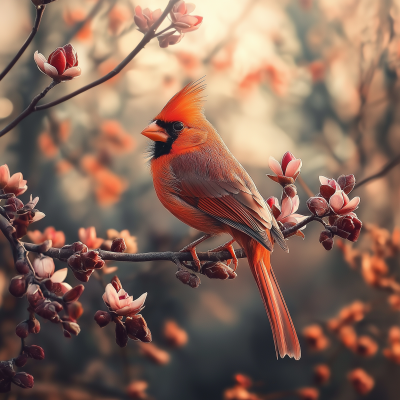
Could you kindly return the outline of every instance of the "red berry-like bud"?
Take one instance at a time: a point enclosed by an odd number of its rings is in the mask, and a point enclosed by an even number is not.
[[[95,313],[94,318],[96,322],[101,328],[106,326],[110,323],[112,319],[111,315],[107,312],[99,310]]]
[[[28,274],[31,270],[29,264],[25,258],[21,259],[18,259],[15,263],[15,267],[19,274]]]
[[[83,268],[87,270],[98,269],[99,269],[103,268],[105,264],[104,260],[102,260],[97,251],[92,250],[85,253],[81,254],[82,264],[83,262]]]
[[[79,319],[83,313],[83,308],[81,303],[77,301],[70,303],[67,305],[68,313],[71,319],[75,320],[75,321]]]
[[[34,384],[34,380],[33,376],[28,374],[24,372],[17,372],[12,379],[12,382],[18,386],[22,388],[32,388]]]
[[[80,326],[76,323],[75,322],[63,321],[62,324],[64,329],[70,333],[76,336],[80,333]]]
[[[117,291],[117,293],[122,289],[122,285],[119,278],[116,275],[112,278],[111,283],[116,291]]]
[[[292,184],[285,186],[283,189],[284,194],[288,197],[292,198],[296,196],[297,194],[297,189],[295,185],[293,184]]]
[[[32,346],[25,346],[24,349],[23,348],[25,354],[27,354],[27,356],[36,360],[43,360],[45,357],[44,349],[39,346],[35,345],[30,345]]]
[[[26,363],[28,359],[28,356],[24,353],[22,354],[21,354],[17,357],[14,360],[15,365],[20,368],[21,367],[23,367]]]
[[[70,256],[67,261],[68,265],[70,266],[73,271],[77,271],[82,269],[82,263],[81,256],[78,254],[74,254]]]
[[[48,59],[48,63],[57,69],[59,75],[63,74],[66,68],[66,56],[65,51],[63,48],[59,47],[49,55]]]
[[[176,273],[175,275],[177,279],[178,279],[183,283],[193,288],[197,288],[200,284],[201,283],[200,279],[197,275],[193,274],[188,271],[183,269],[179,269]]]
[[[27,337],[29,334],[29,326],[27,321],[23,321],[16,326],[16,335],[23,339]]]
[[[70,303],[78,300],[81,295],[85,289],[83,285],[79,285],[66,292],[63,296],[63,301],[67,303]]]
[[[127,317],[125,323],[126,328],[129,338],[135,340],[139,340],[143,342],[152,342],[152,336],[150,331],[145,320],[140,313],[131,317]]]
[[[203,265],[202,270],[203,274],[204,274],[211,279],[219,279],[223,280],[230,279],[234,279],[237,275],[232,269],[225,264],[221,262],[217,261],[219,262],[207,262],[207,263]]]
[[[307,206],[311,212],[315,215],[319,217],[324,217],[328,212],[329,214],[330,208],[327,202],[324,198],[320,197],[312,197],[307,200]]]
[[[125,347],[127,345],[128,339],[128,335],[125,326],[122,322],[117,322],[116,325],[116,331],[115,329],[116,337],[116,341],[117,345],[121,347]]]
[[[82,242],[78,241],[79,242],[74,242],[71,246],[72,249],[74,253],[86,253],[88,251],[88,247],[84,244]]]
[[[9,288],[9,292],[14,296],[17,297],[21,297],[26,293],[27,289],[27,282],[24,275],[20,275],[12,278],[10,284]]]
[[[354,188],[356,180],[355,179],[354,175],[350,174],[350,175],[340,175],[337,181],[342,190],[347,194],[349,194]]]
[[[28,321],[28,327],[29,333],[36,334],[40,332],[40,324],[38,320],[36,319],[31,319],[29,320]]]
[[[115,239],[114,239],[111,245],[111,251],[113,252],[117,252],[121,253],[126,251],[127,247],[124,239],[122,238],[117,238]]]
[[[362,226],[362,222],[357,218],[349,215],[342,217],[338,218],[334,223],[334,225],[338,230],[336,234],[341,237],[349,240],[354,242],[358,240]]]
[[[320,236],[319,241],[323,246],[326,250],[331,250],[334,244],[332,232],[325,230],[321,232]]]

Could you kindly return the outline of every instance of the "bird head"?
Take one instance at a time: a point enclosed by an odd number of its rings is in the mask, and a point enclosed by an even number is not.
[[[154,145],[152,149],[152,158],[154,159],[166,154],[180,154],[189,151],[205,142],[211,126],[206,119],[204,115],[202,106],[203,98],[201,94],[205,87],[202,81],[197,81],[189,84],[171,98],[171,99],[157,116],[153,120],[141,133],[145,136],[154,141]]]

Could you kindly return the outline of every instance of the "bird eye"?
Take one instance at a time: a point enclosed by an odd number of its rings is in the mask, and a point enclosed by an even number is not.
[[[180,131],[184,128],[184,126],[182,122],[175,122],[173,125],[174,130],[179,132]]]

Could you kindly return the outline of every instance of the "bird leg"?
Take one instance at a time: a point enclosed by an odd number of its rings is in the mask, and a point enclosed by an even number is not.
[[[201,269],[201,263],[197,255],[196,248],[199,244],[213,236],[215,236],[211,234],[207,234],[205,235],[186,246],[182,249],[181,248],[180,252],[190,252],[193,258],[195,264],[198,268],[200,273]]]
[[[216,252],[226,250],[231,254],[232,257],[233,258],[227,261],[227,266],[228,264],[228,267],[233,259],[234,266],[233,270],[236,271],[238,264],[238,259],[236,256],[235,251],[232,244],[235,242],[235,239],[233,239],[222,245],[214,249],[210,250],[212,252]]]

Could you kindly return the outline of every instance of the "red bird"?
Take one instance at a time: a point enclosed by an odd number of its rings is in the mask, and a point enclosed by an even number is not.
[[[201,94],[205,86],[200,82],[195,82],[186,86],[172,98],[148,126],[142,131],[143,135],[154,141],[151,151],[151,168],[155,190],[160,201],[173,215],[186,224],[207,234],[200,239],[185,247],[182,251],[190,251],[197,266],[202,268],[195,249],[199,243],[212,236],[224,233],[231,235],[233,239],[217,250],[224,248],[230,251],[236,267],[237,261],[232,245],[235,240],[245,251],[250,267],[266,308],[273,334],[276,352],[282,357],[286,355],[299,359],[301,355],[300,345],[293,324],[270,263],[270,254],[273,249],[273,244],[276,240],[282,248],[287,250],[286,243],[275,219],[268,205],[260,194],[251,178],[242,166],[231,153],[219,135],[203,114]]]

